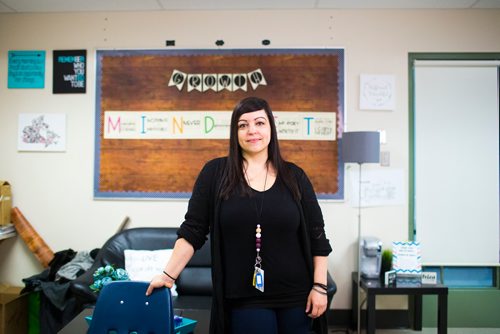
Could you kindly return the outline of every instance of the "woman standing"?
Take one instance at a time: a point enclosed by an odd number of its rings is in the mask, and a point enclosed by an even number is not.
[[[211,240],[213,294],[210,333],[215,334],[223,333],[308,334],[311,327],[311,318],[315,322],[314,327],[317,333],[326,333],[327,281],[327,257],[331,250],[329,242],[325,235],[322,214],[311,183],[302,169],[294,164],[283,160],[281,156],[273,114],[267,102],[261,98],[249,97],[239,102],[231,115],[229,157],[213,159],[204,166],[196,181],[184,221],[178,231],[179,238],[175,245],[172,257],[166,266],[164,272],[154,277],[146,293],[150,294],[154,288],[165,286],[170,288],[195,251],[203,245],[209,232]]]

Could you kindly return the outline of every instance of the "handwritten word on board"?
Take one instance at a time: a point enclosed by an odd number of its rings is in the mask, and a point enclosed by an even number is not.
[[[195,111],[160,111],[156,112],[138,111],[106,111],[104,115],[104,139],[229,139],[231,112]],[[279,138],[287,140],[314,140],[335,141],[335,134],[336,114],[332,112],[273,112]]]

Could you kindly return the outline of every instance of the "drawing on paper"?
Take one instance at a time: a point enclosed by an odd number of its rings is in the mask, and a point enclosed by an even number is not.
[[[65,114],[21,114],[19,117],[19,138],[18,149],[22,151],[64,151],[65,147]]]

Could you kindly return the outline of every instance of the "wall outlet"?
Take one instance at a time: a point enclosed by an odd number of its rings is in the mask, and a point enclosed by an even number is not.
[[[385,167],[389,167],[390,165],[390,152],[388,151],[381,151],[380,154],[380,165]]]

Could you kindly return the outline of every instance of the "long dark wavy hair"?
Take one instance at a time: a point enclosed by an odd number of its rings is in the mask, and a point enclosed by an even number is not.
[[[240,101],[235,107],[232,113],[231,119],[230,130],[229,151],[226,169],[222,184],[220,193],[222,198],[226,199],[235,191],[242,194],[251,195],[250,189],[244,177],[243,164],[244,159],[242,153],[238,140],[238,121],[243,114],[260,110],[264,110],[269,120],[271,131],[271,136],[268,148],[268,161],[275,167],[277,174],[291,192],[293,196],[296,200],[300,200],[300,193],[296,179],[281,156],[274,117],[271,109],[267,101],[261,98],[255,97],[247,97]]]

